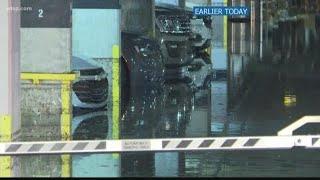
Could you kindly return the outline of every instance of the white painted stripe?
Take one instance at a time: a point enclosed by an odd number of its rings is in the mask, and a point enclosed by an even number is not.
[[[182,140],[171,140],[164,149],[175,149],[181,141]]]
[[[216,138],[218,139],[214,139],[216,140],[211,144],[210,148],[214,148],[221,147],[223,143],[224,143],[226,139]]]
[[[152,140],[151,143],[151,150],[157,151],[155,150],[161,150],[162,148],[162,141],[160,140],[154,139],[156,140]]]
[[[94,150],[100,142],[90,142],[86,147],[85,149],[89,149]]]
[[[122,147],[121,146],[122,142],[121,141],[113,140],[110,140],[106,141],[106,150],[109,150],[111,152],[116,151],[120,151],[118,150],[122,151]]]
[[[71,141],[65,145],[62,149],[62,150],[67,151],[72,151],[72,150],[76,144],[77,143]]]
[[[51,151],[50,150],[53,146],[55,144],[49,144],[45,143],[43,147],[42,146],[41,151],[45,151],[43,152],[47,151]]]
[[[0,154],[5,152],[5,147],[6,149],[5,145],[0,145]]]
[[[188,148],[193,149],[198,149],[199,145],[204,141],[202,140],[196,140],[192,141],[189,145]]]
[[[29,150],[32,145],[33,144],[31,144],[25,144],[21,146],[18,150],[20,152],[28,152],[28,148]]]
[[[232,147],[239,147],[239,148],[243,147],[245,143],[246,143],[249,138],[239,138],[233,145]]]

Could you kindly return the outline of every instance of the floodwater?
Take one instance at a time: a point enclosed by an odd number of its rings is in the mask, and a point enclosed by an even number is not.
[[[122,114],[119,122],[112,119],[112,108],[74,116],[72,127],[72,138],[76,140],[89,139],[111,139],[117,134],[122,138],[152,138],[185,137],[249,136],[254,135],[276,135],[279,130],[305,115],[320,115],[320,108],[320,59],[319,42],[314,24],[310,18],[306,18],[297,22],[281,22],[277,28],[269,31],[265,38],[263,59],[255,58],[254,54],[259,52],[259,44],[246,39],[236,38],[230,41],[227,47],[234,47],[224,51],[228,65],[226,73],[212,82],[209,88],[196,91],[188,84],[184,82],[165,83],[163,92],[140,89],[139,94],[133,94],[126,100],[122,102]],[[20,176],[60,176],[65,175],[74,177],[85,176],[125,177],[130,176],[191,176],[200,177],[204,176],[227,177],[272,176],[320,176],[320,152],[316,150],[294,149],[290,150],[226,151],[174,152],[151,153],[147,152],[112,154],[93,154],[62,156],[58,155],[38,156],[22,156],[14,157],[14,174]],[[298,134],[315,134],[319,132],[320,126],[314,125],[304,127],[293,133]],[[247,24],[236,24],[247,33]],[[119,123],[119,130],[114,129],[113,123]],[[31,140],[37,140],[36,136],[22,139]],[[213,52],[220,52],[218,46],[213,48]],[[232,34],[227,37],[237,37]]]

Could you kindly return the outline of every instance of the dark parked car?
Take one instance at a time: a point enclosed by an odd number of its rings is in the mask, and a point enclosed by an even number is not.
[[[80,77],[73,83],[72,90],[73,88],[72,95],[72,102],[74,107],[79,108],[86,108],[90,109],[101,108],[105,107],[107,103],[108,93],[108,84],[107,75],[103,68],[97,66],[93,64],[91,59],[87,58],[73,57],[72,60],[72,71],[80,73]]]
[[[191,42],[189,40],[191,31],[190,20],[190,14],[188,14],[184,11],[178,10],[171,10],[163,8],[157,8],[156,13],[156,17],[155,21],[156,25],[156,36],[161,48],[161,50],[164,56],[165,64],[167,68],[176,68],[188,65],[193,59],[193,54],[191,46]]]
[[[212,20],[210,16],[205,16],[199,17],[193,16],[192,12],[180,9],[173,9],[160,7],[156,7],[156,30],[158,42],[160,43],[161,50],[164,57],[166,72],[165,76],[167,82],[173,82],[171,81],[181,80],[187,83],[192,83],[198,88],[206,87],[212,75],[212,65],[210,55],[205,51],[211,46],[212,26]]]
[[[122,74],[123,80],[125,80],[124,85],[136,90],[140,91],[140,89],[146,88],[161,87],[164,82],[164,75],[165,71],[164,66],[163,57],[159,49],[157,42],[147,37],[132,33],[128,33],[122,32]]]
[[[212,26],[212,20],[210,16],[198,17],[195,16],[190,19],[190,26],[191,30],[190,39],[192,42],[193,50],[196,51],[202,51],[209,47],[210,47],[211,43],[212,31],[213,27]]]
[[[188,67],[188,72],[187,76],[192,79],[193,83],[198,89],[205,88],[209,86],[212,79],[213,74],[212,63],[210,55],[211,38],[212,34],[212,22],[211,17],[205,16],[203,17],[193,17],[190,19],[191,25],[191,32],[192,32],[190,40],[192,41],[192,46],[194,55],[194,59]]]
[[[165,70],[161,52],[160,51],[157,42],[147,37],[141,36],[137,34],[122,32],[122,68],[121,66],[122,78],[122,106],[123,114],[122,119],[125,125],[125,134],[121,134],[124,136],[134,133],[140,128],[146,128],[150,125],[151,121],[159,117],[158,112],[163,103],[162,95],[164,80],[164,76]],[[142,134],[136,135],[140,137],[147,131],[141,131]]]

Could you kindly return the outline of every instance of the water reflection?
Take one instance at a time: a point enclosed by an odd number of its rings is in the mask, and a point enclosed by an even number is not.
[[[86,113],[88,114],[73,117],[72,126],[72,130],[73,140],[84,140],[103,139],[107,139],[108,137],[108,133],[110,129],[108,131],[109,124],[107,111],[97,111],[99,112]]]
[[[317,46],[317,42],[318,36],[317,31],[316,20],[315,15],[305,15],[305,17],[294,21],[287,21],[279,22],[277,27],[273,29],[272,36],[270,40],[272,42],[268,45],[272,47],[273,53],[274,55],[272,59],[273,63],[284,64],[291,63],[297,61],[301,58],[301,55],[305,55],[308,56],[314,52],[314,50]]]
[[[82,154],[78,155],[72,155],[72,177],[120,177],[120,160],[118,155],[110,154],[87,154],[85,155]],[[100,111],[96,112],[92,112],[78,116],[74,116],[73,121],[72,128],[73,140],[85,140],[106,139],[110,139],[112,134],[112,125],[110,119],[108,111]]]
[[[197,133],[204,131],[201,136],[207,136],[207,131],[208,123],[210,120],[210,91],[208,86],[207,89],[195,91],[192,85],[182,82],[177,81],[173,83],[166,83],[163,89],[164,91],[154,95],[134,95],[128,104],[130,104],[122,117],[121,125],[122,129],[121,138],[154,138],[177,137],[181,137],[190,136],[188,137],[199,136]]]
[[[193,105],[193,93],[192,88],[187,84],[179,82],[173,84],[166,84],[165,89],[165,103],[164,108],[161,113],[161,119],[157,123],[155,127],[157,132],[155,134],[157,138],[174,137],[185,137],[186,126],[190,121],[191,117],[191,113]]]
[[[143,97],[145,96],[139,96],[139,101],[146,102],[144,103],[135,103],[139,107],[131,106],[129,107],[122,120],[123,126],[127,128],[122,131],[122,138],[157,138],[195,136],[207,136],[208,130],[208,125],[210,114],[210,110],[208,109],[210,101],[210,94],[208,89],[195,92],[191,85],[178,81],[173,83],[166,83],[164,87],[164,91],[161,95],[163,102],[157,102],[158,106],[155,110],[149,108],[149,104]],[[178,176],[180,169],[179,165],[181,160],[180,153],[176,152],[170,152],[166,153],[123,153],[121,156],[122,161],[121,172],[121,176]],[[135,111],[139,108],[145,111]],[[153,118],[154,114],[158,116],[156,119]],[[145,107],[141,107],[141,104],[144,104]],[[148,116],[152,113],[152,117]],[[134,100],[138,101],[138,98]]]

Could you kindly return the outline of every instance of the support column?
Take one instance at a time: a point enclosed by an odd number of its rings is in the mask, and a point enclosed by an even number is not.
[[[72,114],[71,103],[71,81],[65,82],[55,76],[67,76],[71,71],[71,0],[21,0],[21,5],[27,7],[32,7],[32,10],[28,12],[22,12],[21,19],[21,71],[25,73],[29,73],[31,79],[23,79],[21,86],[21,101],[22,131],[23,140],[43,141],[50,140],[71,140],[71,119]],[[32,174],[38,176],[57,176],[70,177],[70,155],[63,155],[61,156],[27,156],[19,157],[21,160],[21,176],[29,176]],[[39,75],[44,75],[43,79],[38,82],[32,79],[37,79]],[[32,164],[29,162],[38,162]]]
[[[20,5],[19,1],[15,0],[5,0],[0,2],[0,38],[2,42],[0,44],[0,60],[1,64],[0,69],[0,90],[1,88],[0,95],[0,142],[8,142],[13,140],[17,138],[20,128],[19,97],[19,49],[19,30],[20,20],[19,22],[20,14]],[[0,157],[0,177],[9,177],[14,176],[13,169],[13,158],[8,156]]]

